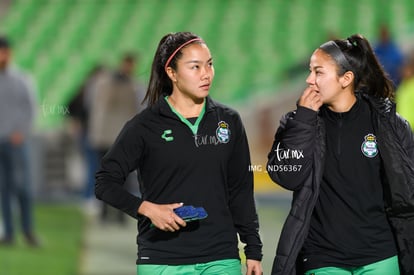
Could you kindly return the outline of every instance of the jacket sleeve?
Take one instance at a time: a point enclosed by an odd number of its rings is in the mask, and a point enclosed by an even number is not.
[[[391,203],[390,204],[393,213],[399,216],[404,216],[406,215],[414,217],[414,138],[413,133],[409,124],[406,120],[397,114],[392,117],[391,127],[393,127],[392,131],[385,132],[386,127],[382,128],[384,138],[382,140],[382,147],[380,147],[380,151],[386,162],[385,169],[388,179],[391,183],[389,189]]]
[[[414,93],[412,92],[414,88],[414,80],[410,80],[412,81],[403,81],[399,87],[399,88],[396,93],[396,97],[397,109],[398,113],[407,120],[410,124],[412,129],[414,130],[413,125],[414,127],[414,112],[412,106],[413,101],[414,103]]]
[[[141,138],[136,132],[133,121],[129,121],[121,131],[114,144],[106,154],[101,161],[101,165],[96,174],[95,193],[97,198],[137,219],[138,217],[138,209],[142,202],[141,198],[133,195],[125,189],[123,187],[124,184],[128,175],[138,167],[139,156],[142,154],[143,143]]]
[[[393,132],[397,135],[397,140],[390,138],[386,138],[382,141],[389,142],[384,149],[383,158],[389,161],[384,169],[388,170],[389,180],[393,184],[390,184],[391,210],[389,213],[389,219],[393,229],[398,249],[398,254],[401,274],[404,275],[414,274],[414,205],[414,135],[408,122],[397,114],[392,124],[395,127]],[[388,152],[385,148],[391,148]]]
[[[229,160],[229,175],[228,179],[229,197],[229,207],[232,214],[234,224],[242,242],[246,244],[244,251],[247,259],[262,260],[262,243],[259,234],[259,222],[254,199],[253,174],[250,170],[250,155],[247,137],[240,118],[237,114],[237,120],[235,124],[237,127],[232,135],[235,139],[232,154]]]
[[[16,113],[19,117],[14,125],[14,130],[23,134],[26,135],[30,134],[33,129],[33,126],[37,113],[36,105],[37,107],[36,98],[36,87],[32,77],[24,74],[20,75],[20,76],[19,83],[21,91],[20,97],[21,95],[20,101],[19,112]]]
[[[281,186],[289,190],[294,191],[300,189],[307,178],[311,176],[313,164],[313,154],[317,137],[317,112],[307,108],[299,106],[296,111],[287,114],[281,119],[279,128],[276,131],[274,143],[268,156],[267,171],[272,180]]]
[[[398,114],[396,116],[398,123],[394,124],[399,126],[397,130],[395,132],[400,135],[399,136],[401,143],[405,149],[409,158],[413,161],[414,161],[414,140],[413,125],[410,123],[414,123],[414,121],[411,122],[404,117],[403,117]]]

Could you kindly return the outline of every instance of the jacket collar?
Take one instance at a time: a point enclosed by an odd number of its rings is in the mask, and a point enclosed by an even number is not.
[[[163,96],[158,99],[157,103],[152,106],[152,110],[157,112],[161,115],[173,118],[177,118],[177,117],[173,112]],[[213,111],[217,108],[218,104],[217,102],[210,98],[210,96],[207,96],[206,99],[205,113],[207,113]]]

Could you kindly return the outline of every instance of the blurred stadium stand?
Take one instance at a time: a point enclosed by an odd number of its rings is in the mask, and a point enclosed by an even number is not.
[[[87,72],[97,63],[113,66],[123,52],[132,50],[139,53],[141,58],[139,69],[136,76],[144,82],[148,81],[151,62],[159,39],[168,32],[191,31],[201,35],[207,42],[214,57],[216,76],[211,93],[213,97],[228,104],[241,106],[240,111],[245,119],[253,148],[260,142],[263,149],[253,150],[253,160],[261,162],[272,138],[281,111],[293,108],[296,95],[298,83],[304,84],[304,78],[295,81],[292,76],[307,72],[307,61],[313,49],[334,35],[342,38],[354,33],[361,33],[374,43],[376,39],[379,24],[387,23],[398,42],[412,43],[414,35],[414,0],[380,0],[351,1],[347,0],[256,0],[174,0],[0,0],[0,32],[8,35],[14,40],[16,63],[33,74],[38,86],[38,99],[43,108],[65,106],[74,95]],[[64,114],[60,112],[51,112],[40,117],[39,126],[49,128],[58,127]],[[261,130],[257,121],[258,114],[271,116],[271,128],[268,121],[266,134],[271,136],[267,143],[256,136]]]

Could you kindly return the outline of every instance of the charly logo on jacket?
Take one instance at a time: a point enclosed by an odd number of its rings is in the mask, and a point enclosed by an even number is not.
[[[166,129],[168,130],[164,130],[163,134],[161,135],[161,139],[162,137],[165,141],[170,142],[174,140],[174,137],[172,135],[172,130],[170,129]]]
[[[375,135],[371,134],[369,134],[364,137],[364,141],[361,146],[362,153],[367,157],[371,158],[375,157],[378,153],[378,150],[377,143]]]
[[[225,121],[221,121],[218,123],[218,127],[216,131],[216,136],[218,140],[222,143],[228,143],[230,139],[230,135],[231,131],[230,132],[229,126]]]

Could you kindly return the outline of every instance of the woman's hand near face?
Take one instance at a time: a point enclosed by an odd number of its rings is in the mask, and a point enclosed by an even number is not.
[[[305,107],[311,109],[315,111],[318,111],[319,109],[323,104],[321,96],[319,92],[310,87],[307,87],[303,93],[299,100],[299,106]]]
[[[138,210],[138,213],[145,216],[149,218],[154,226],[160,229],[160,230],[173,232],[180,229],[180,227],[186,227],[186,222],[176,215],[173,210],[183,205],[182,203],[162,204],[157,204],[147,201],[143,201],[141,205]]]

